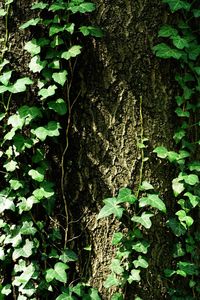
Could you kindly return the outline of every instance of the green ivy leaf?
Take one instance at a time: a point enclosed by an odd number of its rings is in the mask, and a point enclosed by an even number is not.
[[[177,49],[172,48],[168,46],[168,45],[164,43],[161,43],[153,47],[153,50],[157,57],[164,58],[164,59],[173,58],[178,59],[176,60],[180,59],[183,53],[183,52]]]
[[[38,94],[40,97],[41,95],[41,100],[43,100],[54,95],[55,94],[55,90],[57,89],[56,85],[51,85],[47,88],[44,88],[39,91]]]
[[[199,183],[199,179],[197,175],[195,174],[191,174],[187,175],[184,175],[182,178],[185,182],[186,183],[193,186],[194,185],[198,183]]]
[[[97,219],[104,218],[109,216],[113,214],[119,219],[121,218],[124,210],[125,209],[121,207],[117,204],[119,204],[117,198],[108,198],[102,201],[106,204],[105,205],[101,210],[97,217]]]
[[[40,74],[41,70],[43,70],[47,64],[47,63],[46,59],[45,61],[41,61],[39,56],[37,55],[33,57],[32,58],[29,64],[29,66],[30,71],[32,71],[34,73],[39,72]]]
[[[53,11],[53,12],[61,10],[66,10],[68,6],[68,4],[66,3],[55,3],[57,2],[53,3],[51,6],[50,4],[49,11]]]
[[[141,187],[140,185],[140,190],[143,191],[150,190],[154,190],[154,188],[149,182],[145,181],[143,181]]]
[[[103,32],[99,27],[89,26],[81,26],[79,29],[81,33],[85,36],[92,35],[90,36],[99,37],[103,37]]]
[[[51,109],[53,110],[60,115],[65,115],[67,112],[67,107],[65,101],[62,99],[60,98],[55,101],[52,101],[48,102],[48,106],[50,110]]]
[[[116,274],[121,275],[124,271],[124,269],[121,265],[121,261],[118,259],[112,259],[110,269],[111,267],[111,271]]]
[[[133,281],[135,281],[139,282],[141,279],[140,274],[140,270],[134,269],[132,269],[131,271],[131,275],[128,277],[128,281],[130,285]]]
[[[3,85],[7,86],[9,83],[10,79],[12,75],[12,71],[7,71],[3,72],[3,73],[0,77],[0,81]]]
[[[32,19],[28,21],[19,27],[19,29],[23,30],[31,26],[35,26],[42,20],[39,18],[34,18],[36,19]]]
[[[198,266],[193,263],[181,261],[180,260],[177,264],[178,268],[182,271],[185,272],[186,275],[199,275],[198,268]]]
[[[79,3],[81,4],[74,2],[70,2],[68,7],[68,11],[69,10],[73,13],[77,13],[77,12],[81,13],[85,13],[94,11],[96,7],[94,3],[89,2]]]
[[[37,44],[37,40],[36,39],[32,39],[32,40],[26,43],[24,47],[24,49],[28,51],[32,56],[34,56],[40,53],[41,49],[41,47]]]
[[[46,8],[48,5],[48,4],[41,1],[39,2],[37,2],[33,3],[31,9],[33,10],[34,9],[38,9],[42,10]]]
[[[136,268],[140,267],[143,268],[147,268],[148,267],[148,263],[142,256],[138,256],[138,259],[133,261],[133,263],[135,267]]]
[[[2,288],[1,292],[2,294],[8,296],[10,293],[11,295],[12,290],[11,289],[11,284],[7,284]],[[1,300],[5,300],[3,299],[5,298],[1,299]]]
[[[122,234],[124,233],[119,232],[115,232],[117,233],[114,233],[112,240],[112,245],[116,245],[120,243],[122,240],[124,235]]]
[[[122,294],[118,293],[114,293],[111,298],[111,300],[123,300],[123,298]]]
[[[121,188],[119,191],[119,193],[117,197],[118,203],[128,202],[132,204],[138,199],[133,195],[131,190],[127,188]]]
[[[16,170],[16,168],[19,168],[17,164],[18,163],[13,160],[12,160],[8,162],[3,165],[3,166],[6,170],[8,172],[12,172]]]
[[[178,10],[182,9],[188,11],[190,10],[191,4],[190,5],[187,1],[177,0],[163,0],[163,2],[168,4],[169,5],[172,12],[173,13]]]
[[[133,243],[132,248],[134,250],[137,252],[145,254],[148,252],[148,248],[150,245],[147,241],[143,240],[142,241],[138,241]]]
[[[178,35],[172,37],[173,45],[179,49],[181,49],[181,50],[185,48],[188,48],[189,46],[189,45],[188,41],[184,38]]]
[[[1,8],[0,11],[0,17],[2,17],[6,15],[7,13],[7,11]]]
[[[174,178],[176,179],[173,179],[172,183],[172,187],[175,197],[176,197],[183,192],[185,188],[183,183],[179,181],[183,180],[179,178]]]
[[[162,26],[158,33],[158,37],[166,37],[177,36],[178,32],[176,29],[169,25],[165,25],[163,26]]]
[[[67,79],[67,72],[68,71],[64,70],[63,71],[55,73],[53,73],[52,77],[56,83],[60,84],[61,86],[65,86],[64,85]]]
[[[13,114],[15,115],[11,115],[8,119],[8,120],[7,124],[12,126],[15,130],[20,129],[22,129],[25,120],[21,118],[18,114]]]
[[[12,199],[8,198],[4,195],[1,195],[0,193],[0,213],[2,213],[6,210],[10,210],[15,211],[15,206]]]
[[[14,261],[18,259],[19,257],[23,257],[27,258],[31,256],[32,255],[32,251],[34,247],[33,242],[27,239],[25,241],[25,245],[21,248],[16,248],[13,253],[12,256],[12,257]]]
[[[66,283],[67,281],[67,275],[65,271],[65,270],[69,268],[68,265],[64,264],[66,263],[59,262],[55,264],[54,269],[55,273],[54,278],[59,281],[63,283]]]
[[[83,48],[79,45],[76,45],[72,46],[69,50],[62,53],[61,58],[68,60],[72,57],[75,57],[81,53],[81,48]]]
[[[22,182],[18,180],[12,179],[8,182],[10,183],[10,187],[14,190],[16,191],[17,190],[20,188],[24,187],[23,186]]]
[[[10,90],[13,93],[18,93],[26,91],[26,85],[30,85],[34,83],[33,82],[30,78],[26,77],[22,78],[19,79],[15,82]]]
[[[168,154],[168,151],[165,147],[161,146],[160,147],[156,147],[153,151],[155,153],[156,153],[159,158],[166,158]]]
[[[185,234],[186,230],[186,228],[179,222],[178,221],[176,218],[170,218],[167,222],[167,224],[171,229],[174,234],[178,237],[179,237]]]
[[[15,276],[15,278],[13,282],[11,283],[15,286],[19,286],[24,287],[29,281],[32,277],[35,271],[35,269],[32,263],[29,266],[25,267],[23,273],[19,276]],[[26,297],[25,299],[27,299]],[[19,300],[19,297],[18,298]]]
[[[38,167],[36,170],[32,169],[28,172],[28,175],[31,176],[32,179],[36,181],[41,182],[44,180],[45,171],[44,168]]]
[[[152,213],[144,212],[143,212],[141,216],[142,217],[136,216],[132,217],[131,220],[142,225],[147,229],[149,229],[151,227],[152,223],[150,219],[153,215]]]
[[[105,282],[104,281],[104,286],[105,288],[109,288],[113,286],[115,286],[115,287],[119,285],[120,283],[118,279],[117,279],[115,274],[112,274],[108,275],[108,276]]]
[[[142,207],[143,207],[147,205],[152,206],[150,207],[156,208],[161,211],[165,213],[166,213],[166,207],[164,203],[158,196],[159,195],[153,194],[147,194],[147,197],[144,197],[139,200],[139,206]]]

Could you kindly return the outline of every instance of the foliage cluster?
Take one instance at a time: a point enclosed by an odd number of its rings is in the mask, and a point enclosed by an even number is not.
[[[18,74],[10,66],[9,62],[6,58],[9,51],[9,13],[15,0],[6,0],[0,10],[0,16],[5,22],[5,34],[2,44],[0,67],[0,111],[1,133],[0,152],[3,180],[1,180],[0,201],[0,299],[10,298],[19,300],[32,299],[46,299],[50,296],[57,300],[91,299],[96,300],[100,299],[97,291],[69,276],[70,269],[77,262],[77,255],[67,247],[68,209],[63,187],[64,169],[64,159],[68,144],[68,125],[66,125],[66,143],[60,168],[62,175],[61,185],[62,199],[59,200],[49,170],[50,166],[48,160],[48,144],[58,143],[61,130],[61,121],[65,124],[70,124],[71,110],[79,94],[71,94],[71,90],[77,57],[81,52],[82,46],[81,41],[83,36],[102,36],[101,31],[97,27],[85,25],[86,20],[85,16],[95,10],[95,4],[82,0],[63,1],[59,0],[32,3],[31,9],[35,11],[36,17],[28,21],[19,28],[23,30],[32,30],[33,38],[25,44],[24,48],[30,55],[29,67],[31,78],[27,77],[17,78]],[[64,201],[66,225],[61,227],[53,212],[59,201]],[[26,98],[30,89],[34,92],[35,99]],[[39,38],[36,32],[40,32]]]
[[[124,215],[128,216],[133,223],[129,228],[128,232],[124,233],[124,224],[122,220],[122,231],[114,234],[112,244],[117,245],[116,255],[111,264],[111,273],[105,283],[105,287],[118,286],[123,287],[126,282],[131,283],[135,281],[140,281],[140,272],[142,268],[148,268],[148,262],[145,256],[150,246],[148,242],[143,239],[142,228],[148,230],[151,226],[151,219],[157,210],[166,213],[166,229],[170,228],[175,237],[176,242],[171,252],[172,264],[160,275],[167,277],[169,284],[168,294],[172,300],[183,299],[191,300],[200,298],[200,286],[199,282],[200,270],[199,243],[200,239],[199,228],[200,185],[199,178],[200,167],[199,156],[199,130],[200,122],[198,117],[200,105],[199,97],[200,87],[200,68],[199,64],[200,54],[200,44],[199,27],[200,9],[197,1],[163,0],[162,2],[168,4],[170,10],[178,24],[172,26],[168,24],[163,25],[158,35],[163,41],[152,48],[157,57],[164,59],[176,59],[179,72],[176,77],[180,92],[175,98],[177,106],[175,112],[178,117],[178,127],[173,137],[175,150],[169,150],[162,145],[153,150],[159,159],[164,159],[174,166],[177,175],[172,181],[172,190],[175,198],[170,200],[175,202],[175,211],[173,216],[167,211],[165,205],[158,195],[153,192],[153,188],[148,182],[143,182],[139,187],[139,193],[132,195],[130,190],[126,188],[120,190],[118,197],[104,200],[104,206],[99,214],[99,218],[113,214],[119,219]],[[122,294],[116,293],[112,299],[123,299]],[[130,217],[130,205],[135,214]],[[142,167],[145,155],[142,150]],[[147,206],[151,209],[140,211]],[[136,294],[135,299],[140,299]],[[143,136],[141,129],[141,140]]]

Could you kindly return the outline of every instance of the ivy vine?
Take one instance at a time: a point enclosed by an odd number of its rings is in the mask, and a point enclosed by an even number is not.
[[[7,56],[9,49],[9,30],[8,25],[9,13],[15,0],[6,0],[0,10],[0,17],[5,21],[5,34],[1,53],[0,70],[0,118],[2,134],[2,139],[0,143],[0,154],[4,179],[1,181],[0,202],[0,262],[0,299],[10,298],[19,300],[32,299],[46,299],[50,296],[57,300],[68,299],[100,299],[97,290],[89,287],[78,278],[73,280],[69,275],[70,269],[77,260],[77,254],[67,247],[69,218],[67,203],[63,182],[65,173],[64,162],[68,144],[68,133],[72,108],[80,93],[71,93],[77,58],[83,48],[82,37],[87,36],[99,37],[103,35],[99,28],[84,24],[88,21],[83,19],[83,24],[76,20],[94,11],[96,6],[92,3],[82,0],[63,1],[59,0],[32,3],[31,9],[35,11],[36,17],[21,25],[20,29],[24,31],[30,30],[41,34],[33,34],[33,38],[25,44],[24,48],[30,56],[29,70],[32,75],[16,79],[17,74],[10,66]],[[58,196],[54,182],[49,173],[50,165],[48,161],[48,143],[58,143],[60,134],[65,130],[66,143],[63,151],[61,163],[61,183],[62,198],[65,209],[65,225],[58,223],[54,214],[54,209],[58,203]],[[25,96],[29,88],[33,90],[35,99],[28,102]],[[20,105],[16,105],[20,94]],[[61,123],[66,125],[62,128]]]

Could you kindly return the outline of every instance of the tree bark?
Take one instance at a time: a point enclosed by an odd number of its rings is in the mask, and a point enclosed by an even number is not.
[[[172,210],[171,195],[171,185],[170,181],[173,171],[156,159],[152,152],[155,146],[163,145],[167,146],[171,145],[174,126],[172,73],[174,68],[172,64],[160,62],[152,53],[152,47],[157,41],[157,33],[161,24],[166,20],[167,14],[159,0],[145,1],[123,1],[119,0],[109,2],[104,0],[96,2],[98,9],[92,21],[104,30],[105,34],[104,39],[92,40],[84,54],[80,76],[82,80],[82,94],[74,110],[68,156],[68,163],[69,171],[66,176],[66,190],[70,198],[70,207],[74,220],[81,218],[81,229],[79,222],[73,231],[78,235],[82,233],[79,249],[91,244],[92,249],[90,254],[80,252],[80,263],[82,276],[88,278],[91,285],[97,287],[104,299],[110,299],[112,293],[103,289],[103,284],[109,272],[109,265],[114,254],[111,242],[113,232],[119,228],[120,223],[111,218],[97,221],[97,214],[102,206],[102,199],[116,195],[119,188],[128,186],[135,190],[137,189],[141,162],[140,151],[137,146],[141,136],[141,126],[139,113],[140,107],[140,100],[142,96],[142,104],[144,135],[148,140],[148,146],[146,155],[151,159],[146,163],[143,178],[152,183],[165,199],[167,206]],[[167,297],[166,284],[162,278],[164,267],[168,264],[170,247],[170,236],[163,227],[164,220],[158,216],[150,233],[151,248],[149,256],[150,267],[144,274],[142,282],[138,287],[132,285],[127,290],[126,299],[134,299],[137,294],[144,299],[163,299]]]

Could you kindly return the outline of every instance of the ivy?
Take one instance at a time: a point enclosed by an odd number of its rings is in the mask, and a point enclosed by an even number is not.
[[[96,289],[89,287],[79,279],[72,282],[68,273],[77,260],[77,254],[66,247],[66,232],[63,233],[63,227],[56,219],[54,212],[58,200],[64,202],[65,209],[66,229],[68,225],[68,210],[63,188],[63,181],[60,182],[62,193],[61,199],[58,199],[56,188],[49,175],[48,148],[49,143],[57,143],[61,133],[66,135],[66,145],[62,156],[61,177],[64,178],[64,162],[68,141],[68,129],[62,128],[63,120],[68,124],[70,123],[72,105],[74,101],[70,90],[73,83],[73,73],[77,58],[83,50],[84,46],[81,41],[80,34],[99,37],[103,35],[100,29],[92,26],[82,26],[79,20],[80,14],[90,13],[95,10],[95,5],[88,1],[79,1],[71,0],[66,3],[56,0],[45,2],[34,2],[30,8],[36,11],[36,17],[19,26],[24,35],[31,28],[44,33],[44,36],[33,38],[24,45],[24,49],[30,57],[29,68],[30,72],[29,76],[19,78],[7,59],[9,38],[8,21],[14,0],[6,0],[0,10],[0,16],[5,22],[5,33],[4,46],[1,53],[0,70],[0,92],[1,96],[0,109],[0,121],[3,132],[0,147],[0,154],[2,161],[4,178],[2,183],[4,188],[0,192],[0,231],[1,235],[0,242],[0,299],[7,297],[20,300],[31,299],[46,299],[50,296],[56,299],[87,299],[100,300]],[[26,94],[34,90],[34,99],[26,101]],[[16,104],[20,96],[20,105]],[[4,280],[4,273],[9,280]],[[75,98],[79,96],[79,91]]]

